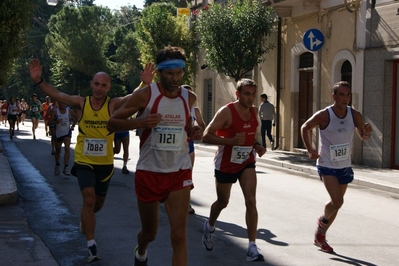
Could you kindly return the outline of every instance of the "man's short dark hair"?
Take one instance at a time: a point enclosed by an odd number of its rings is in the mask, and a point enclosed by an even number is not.
[[[184,61],[186,61],[186,58],[184,49],[180,47],[175,46],[171,46],[169,45],[160,50],[157,55],[156,59],[156,63],[157,65],[164,61],[174,59],[180,59]]]
[[[243,78],[244,79],[240,79],[237,83],[236,89],[237,91],[241,91],[241,89],[245,86],[252,86],[257,87],[257,85],[255,81],[251,79]]]
[[[333,87],[333,93],[335,94],[337,93],[337,89],[341,87],[347,87],[351,88],[351,86],[349,82],[345,81],[338,81],[340,82],[336,82]]]
[[[263,93],[263,94],[260,95],[260,97],[265,99],[266,101],[268,98],[268,96],[267,95]]]

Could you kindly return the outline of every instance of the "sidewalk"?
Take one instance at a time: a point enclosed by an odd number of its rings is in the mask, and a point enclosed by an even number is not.
[[[40,266],[44,265],[48,266],[59,265],[55,260],[47,247],[43,242],[30,228],[23,207],[18,199],[18,193],[16,183],[8,161],[3,150],[2,142],[0,141],[0,248],[0,257],[3,265],[13,265]],[[8,135],[2,130],[0,140],[4,140]]]
[[[278,151],[280,150],[272,151],[269,148],[265,155],[257,159],[257,164],[265,164],[269,167],[276,169],[277,168],[294,174],[307,176],[319,179],[315,164],[315,161],[310,160],[307,155],[298,152]],[[352,184],[363,186],[380,190],[399,194],[399,170],[389,169],[382,169],[359,165],[353,165],[354,177]],[[194,148],[201,150],[212,152],[215,152],[218,148],[214,145],[209,145],[201,143],[196,143]]]

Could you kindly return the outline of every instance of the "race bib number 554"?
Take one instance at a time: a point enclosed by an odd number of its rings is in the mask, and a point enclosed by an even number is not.
[[[253,148],[252,146],[233,146],[232,149],[231,157],[230,162],[234,163],[241,164],[246,161],[249,157],[250,152],[252,152]]]

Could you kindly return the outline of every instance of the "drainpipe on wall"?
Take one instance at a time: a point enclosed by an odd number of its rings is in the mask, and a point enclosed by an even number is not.
[[[276,137],[274,143],[275,147],[272,147],[273,151],[279,148],[279,144],[280,142],[279,137],[280,133],[280,101],[281,79],[281,44],[282,36],[281,38],[282,28],[282,24],[281,19],[282,18],[278,17],[278,30],[277,35],[278,33],[277,46],[277,64],[276,87],[277,91],[276,96],[276,111],[275,115],[276,133]]]

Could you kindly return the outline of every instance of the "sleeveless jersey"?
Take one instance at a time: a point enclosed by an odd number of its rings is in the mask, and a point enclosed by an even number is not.
[[[15,101],[12,105],[11,102],[8,106],[8,114],[11,115],[17,115],[18,113],[18,108],[16,103]]]
[[[246,137],[244,145],[219,145],[214,159],[215,169],[225,173],[236,173],[244,169],[247,164],[254,163],[256,154],[253,145],[255,142],[255,137],[258,124],[257,118],[254,109],[250,108],[251,115],[249,121],[244,121],[239,115],[233,103],[226,104],[230,111],[232,116],[232,123],[229,128],[217,130],[215,135],[226,138],[233,138],[237,133],[244,132],[246,133]]]
[[[3,103],[1,107],[1,113],[2,115],[6,115],[8,111],[8,108],[7,103]]]
[[[108,96],[102,107],[98,110],[93,110],[90,103],[90,98],[88,95],[85,100],[81,118],[78,124],[79,128],[79,132],[75,149],[75,162],[82,164],[105,165],[109,165],[113,164],[113,145],[114,133],[110,133],[106,128],[106,124],[110,117],[109,106],[110,99]]]
[[[336,169],[351,167],[351,148],[355,127],[354,119],[352,113],[353,109],[348,105],[345,117],[339,118],[334,112],[331,105],[326,108],[329,118],[329,123],[324,129],[320,129],[319,140],[320,145],[319,150],[320,157],[318,159],[316,164],[320,166]]]
[[[38,101],[34,102],[33,102],[30,107],[30,109],[31,115],[35,115],[35,112],[39,112],[40,110],[40,102]]]
[[[62,119],[62,121],[61,122],[56,124],[56,129],[55,134],[56,132],[56,138],[59,138],[70,134],[71,130],[70,131],[71,121],[71,117],[69,112],[69,108],[66,108],[65,113],[61,113],[58,107],[56,110],[56,114],[54,118],[54,120],[57,120]]]
[[[187,131],[190,114],[188,95],[188,90],[181,88],[178,96],[174,98],[170,98],[162,94],[158,87],[158,83],[153,83],[149,85],[150,93],[150,98],[143,111],[136,116],[139,118],[144,118],[150,114],[158,113],[162,114],[162,119],[160,123],[157,127],[150,129],[138,129],[138,134],[140,138],[140,155],[136,169],[140,170],[144,170],[161,173],[171,173],[186,169],[191,169],[191,163],[188,152],[189,151]]]
[[[45,118],[49,118],[47,116],[47,111],[50,105],[50,104],[46,102],[42,104],[43,117]]]

